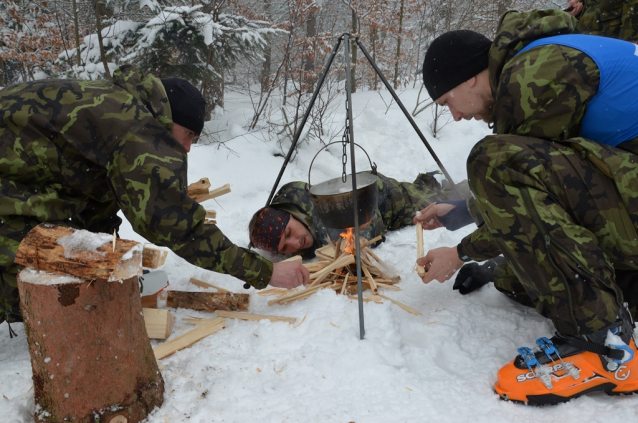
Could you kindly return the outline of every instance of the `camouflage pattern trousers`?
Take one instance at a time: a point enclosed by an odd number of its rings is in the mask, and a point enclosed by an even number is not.
[[[630,276],[638,273],[638,214],[629,212],[618,190],[633,190],[631,197],[638,197],[638,164],[629,164],[621,184],[604,174],[585,157],[567,144],[511,135],[488,136],[476,145],[469,156],[467,165],[471,188],[492,240],[506,259],[506,264],[497,269],[495,286],[523,304],[533,305],[540,314],[552,320],[558,332],[575,335],[593,333],[614,322],[625,295],[635,300],[638,281]]]

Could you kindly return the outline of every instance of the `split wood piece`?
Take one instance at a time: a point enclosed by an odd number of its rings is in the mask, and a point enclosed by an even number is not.
[[[349,277],[349,274],[346,274],[344,278],[343,284],[340,291],[340,294],[343,295],[347,286]]]
[[[324,246],[315,250],[315,252],[319,252],[321,254],[328,256],[331,261],[334,256],[335,252],[335,247],[332,245],[328,244]]]
[[[65,274],[87,279],[110,281],[117,281],[129,278],[134,274],[141,274],[142,268],[142,245],[134,241],[117,239],[115,249],[113,251],[110,234],[92,234],[87,231],[79,232],[73,229],[49,223],[41,223],[30,231],[22,241],[16,253],[15,263],[38,270]],[[91,251],[82,248],[83,243],[73,243],[73,238],[80,241],[86,236],[97,242],[106,241],[103,245]],[[75,236],[62,241],[68,248],[58,243],[59,239],[68,236]]]
[[[317,279],[325,275],[338,268],[346,266],[355,263],[355,258],[353,254],[349,254],[341,257],[337,260],[332,262],[322,269],[317,272],[310,275],[310,279]]]
[[[226,310],[231,311],[247,311],[249,304],[250,298],[249,294],[223,293],[199,292],[187,292],[170,290],[167,294],[167,307],[174,308],[183,308],[204,311]]]
[[[225,327],[225,318],[219,317],[205,324],[199,326],[194,329],[160,345],[156,346],[153,350],[156,360],[159,360],[178,351],[191,345],[201,339],[216,332]]]
[[[337,242],[335,246],[335,253],[333,257],[334,260],[337,260],[344,250],[341,248],[343,239],[344,238],[340,237]]]
[[[265,319],[275,322],[281,321],[285,322],[294,323],[296,320],[296,318],[286,317],[280,316],[262,315],[246,313],[234,312],[230,311],[216,310],[215,313],[218,317],[223,317],[225,318],[246,320],[257,321]],[[201,321],[208,319],[186,318],[181,320],[199,325],[203,323]]]
[[[228,193],[231,192],[230,184],[226,184],[224,185],[208,192],[209,193],[196,195],[191,197],[194,200],[199,203],[201,203]]]
[[[191,278],[189,282],[194,285],[204,288],[213,288],[217,290],[218,292],[223,293],[228,293],[232,292],[228,290],[217,286],[213,284],[206,282],[193,278]]]
[[[311,273],[316,272],[324,268],[331,263],[332,263],[332,260],[328,261],[322,261],[306,263],[303,263],[303,266]]]
[[[410,313],[414,315],[420,316],[423,314],[419,312],[397,301],[385,296],[381,294],[375,294],[382,298],[386,299],[397,305]]]
[[[215,224],[216,226],[217,222],[217,221],[212,219],[205,219],[204,224]]]
[[[352,295],[348,295],[348,299],[349,298],[353,300],[357,301],[359,300],[358,296]],[[373,301],[372,299],[363,297],[362,299],[364,303],[368,302]]]
[[[141,304],[143,308],[151,308],[156,309],[157,307],[158,295],[157,293],[155,294],[141,297]]]
[[[206,218],[209,219],[216,219],[216,211],[214,210],[207,210],[206,213]]]
[[[149,245],[144,245],[143,249],[142,258],[142,266],[148,268],[155,269],[164,265],[168,254],[168,250],[160,248],[155,246]]]
[[[211,184],[208,178],[201,178],[200,180],[192,184],[188,185],[187,192],[188,196],[192,197],[196,195],[208,194]]]
[[[364,242],[360,242],[361,244],[361,248],[362,250],[367,247],[373,244],[382,239],[382,236],[378,236],[370,240]]]
[[[423,233],[422,222],[418,221],[416,224],[417,246],[417,259],[424,257]],[[426,273],[425,267],[423,266],[417,265],[416,271],[420,278],[424,277]],[[418,217],[421,213],[418,210],[416,214]]]
[[[173,328],[175,319],[171,312],[163,309],[143,308],[142,310],[146,329],[149,339],[165,339],[169,337]]]
[[[309,287],[304,290],[299,291],[286,296],[281,297],[277,299],[269,301],[268,304],[270,306],[277,304],[283,304],[294,301],[297,299],[304,298],[312,294],[318,290],[322,288],[326,287],[332,284],[332,282],[325,282],[325,283],[317,285],[313,287]]]
[[[140,422],[156,407],[162,407],[164,395],[164,382],[158,368],[145,327],[140,300],[138,275],[118,281],[91,280],[26,268],[17,277],[35,389],[34,394],[35,405],[39,411],[36,415],[47,415],[46,421],[54,422],[71,421],[75,422],[96,421],[110,422],[119,415],[129,422]],[[42,267],[48,267],[41,256],[39,260]],[[139,267],[141,271],[141,249]]]
[[[378,287],[380,287],[396,291],[400,291],[402,289],[399,287],[395,286],[381,282],[379,281],[381,280],[376,280],[376,283]]]
[[[317,251],[315,251],[315,254],[317,258],[322,260],[329,261],[333,261],[333,257],[332,255],[328,255]]]
[[[366,264],[361,263],[361,267],[367,279],[373,293],[376,294],[378,293],[378,289],[374,279],[365,265]]]
[[[295,262],[302,263],[302,256],[300,255],[296,255],[282,261],[283,262]]]

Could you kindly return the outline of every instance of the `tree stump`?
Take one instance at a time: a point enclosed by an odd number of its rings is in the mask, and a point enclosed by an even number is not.
[[[137,275],[142,273],[142,247],[133,241],[118,240],[114,245],[106,234],[94,234],[43,223],[32,230],[22,242],[16,255],[16,262],[30,267],[23,269],[18,276],[18,285],[33,371],[36,422],[77,422],[132,423],[141,421],[155,408],[163,404],[164,384],[148,338],[143,319]],[[76,243],[70,235],[82,242]]]

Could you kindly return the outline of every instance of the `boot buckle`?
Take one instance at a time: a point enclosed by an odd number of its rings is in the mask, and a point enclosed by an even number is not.
[[[574,366],[571,362],[564,361],[560,355],[558,351],[551,340],[546,337],[541,337],[536,340],[536,343],[539,347],[552,362],[556,365],[556,363],[551,355],[555,353],[563,367],[575,380],[579,379],[580,375],[580,370]]]
[[[547,368],[542,367],[532,350],[528,347],[521,347],[517,349],[519,353],[524,360],[529,370],[533,373],[536,378],[540,379],[547,389],[552,389],[553,385],[551,381],[550,373]]]

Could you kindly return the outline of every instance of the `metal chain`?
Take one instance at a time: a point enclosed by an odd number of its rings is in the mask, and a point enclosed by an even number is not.
[[[347,179],[346,167],[347,161],[347,147],[350,142],[350,130],[349,109],[349,105],[347,97],[345,103],[346,108],[346,112],[345,127],[342,139],[343,152],[342,161],[343,166],[342,181],[344,183],[346,183]]]

